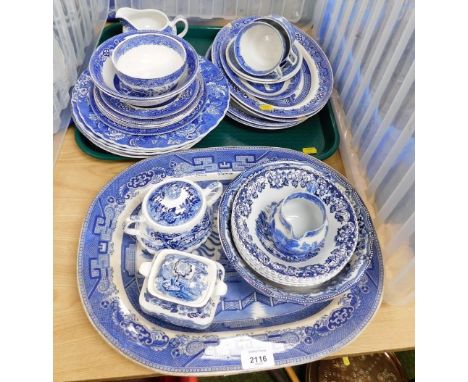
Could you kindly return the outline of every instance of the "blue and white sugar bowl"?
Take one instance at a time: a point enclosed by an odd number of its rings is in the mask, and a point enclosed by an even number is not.
[[[141,263],[139,271],[145,278],[139,297],[139,303],[143,311],[175,325],[196,329],[206,329],[213,321],[220,298],[226,294],[227,286],[224,282],[225,271],[223,266],[217,262],[210,259],[184,252],[167,249],[162,251],[150,262]]]
[[[285,198],[278,204],[274,208],[271,224],[273,240],[278,249],[285,254],[301,258],[305,260],[316,255],[324,243],[328,229],[328,222],[325,207],[320,199],[312,194],[305,192],[298,192],[292,194]]]
[[[170,178],[155,185],[148,191],[143,200],[139,216],[126,218],[124,233],[135,236],[147,251],[154,254],[163,249],[167,248],[191,251],[203,244],[210,235],[212,227],[212,207],[222,194],[223,187],[220,182],[213,182],[203,189],[193,181],[180,178]]]
[[[117,75],[124,85],[135,91],[150,95],[156,95],[164,93],[174,88],[182,77],[186,68],[187,54],[184,46],[178,37],[156,32],[150,32],[142,34],[136,34],[125,39],[118,44],[113,51],[111,59],[116,71]]]

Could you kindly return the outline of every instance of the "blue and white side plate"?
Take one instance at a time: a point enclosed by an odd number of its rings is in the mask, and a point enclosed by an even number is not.
[[[173,115],[186,108],[188,104],[191,104],[199,93],[200,81],[194,81],[189,87],[170,100],[160,105],[153,107],[140,107],[129,104],[96,89],[102,102],[117,115],[141,119],[147,119],[164,118]]]
[[[129,150],[137,154],[150,152],[155,153],[161,150],[168,150],[187,145],[193,141],[193,145],[217,126],[224,116],[229,106],[229,92],[226,79],[217,67],[210,62],[200,57],[200,71],[205,85],[206,99],[197,116],[191,121],[173,131],[165,131],[161,130],[151,135],[144,135],[136,133],[131,133],[117,129],[112,125],[105,122],[101,115],[96,113],[90,105],[90,91],[92,91],[92,81],[88,72],[84,71],[76,83],[72,93],[72,115],[77,126],[85,136],[97,137],[93,141],[102,141],[118,149],[122,147],[125,151]],[[166,128],[171,129],[172,125]]]
[[[297,45],[303,57],[302,65],[307,67],[310,73],[310,80],[304,79],[303,83],[293,95],[283,100],[267,102],[243,91],[235,84],[229,81],[231,96],[247,108],[259,115],[263,116],[283,118],[296,118],[309,117],[317,113],[323,108],[330,97],[333,87],[333,75],[331,66],[324,52],[312,38],[299,29],[295,28]],[[211,56],[213,61],[216,65],[225,69],[226,65],[224,55],[228,44],[243,26],[254,21],[256,17],[247,17],[235,21],[222,28],[218,33],[213,42]]]
[[[138,209],[146,188],[170,176],[191,178],[203,186],[217,179],[228,185],[241,172],[258,163],[276,160],[299,160],[319,166],[325,166],[315,159],[294,151],[274,148],[235,147],[195,150],[163,155],[136,163],[110,181],[99,193],[91,205],[83,224],[78,251],[77,275],[80,295],[86,312],[92,324],[110,345],[127,357],[155,371],[180,375],[224,375],[252,371],[242,369],[241,355],[246,352],[270,348],[274,357],[274,365],[268,368],[277,368],[310,362],[329,355],[356,338],[369,322],[380,305],[383,283],[383,267],[381,253],[370,222],[365,227],[370,230],[368,250],[373,260],[360,280],[332,301],[309,305],[285,303],[260,293],[242,279],[222,250],[220,236],[215,228],[206,244],[195,250],[196,254],[220,261],[226,271],[225,281],[228,285],[228,291],[219,304],[212,325],[200,333],[163,322],[144,313],[137,302],[144,279],[136,272],[140,264],[151,260],[151,256],[144,252],[134,238],[122,233],[124,220]],[[366,213],[365,207],[356,199],[359,206]]]
[[[168,101],[189,87],[193,82],[199,69],[199,63],[198,56],[193,48],[189,43],[184,40],[180,40],[187,54],[187,67],[185,72],[175,88],[166,93],[149,97],[149,96],[126,88],[121,82],[117,75],[111,59],[113,51],[117,45],[125,39],[135,35],[149,33],[142,31],[134,31],[120,34],[105,41],[95,50],[90,59],[89,66],[89,72],[96,86],[103,92],[124,102],[139,106],[151,106]]]
[[[231,219],[232,235],[237,248],[246,263],[255,271],[265,278],[278,284],[293,287],[312,287],[331,279],[341,271],[353,255],[358,239],[358,227],[356,215],[347,197],[337,188],[333,182],[303,166],[293,162],[277,162],[275,169],[266,164],[261,164],[239,176],[243,178],[233,203]],[[281,251],[277,249],[268,228],[270,223],[268,216],[271,209],[294,192],[304,192],[311,193],[321,200],[326,210],[328,229],[324,244],[312,257],[302,260],[288,261]]]

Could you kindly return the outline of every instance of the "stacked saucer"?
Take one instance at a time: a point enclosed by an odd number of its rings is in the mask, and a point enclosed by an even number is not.
[[[219,229],[223,250],[238,273],[252,286],[264,294],[280,301],[308,304],[329,300],[344,292],[357,283],[370,264],[371,258],[368,246],[373,227],[358,195],[343,178],[326,167],[298,161],[276,161],[257,165],[239,175],[228,187],[220,201]]]
[[[250,17],[238,19],[222,28],[215,38],[207,56],[212,62],[222,70],[228,80],[231,100],[228,112],[229,117],[245,125],[262,129],[281,129],[295,126],[320,111],[325,105],[331,95],[333,84],[332,68],[325,54],[312,38],[280,16],[270,16],[266,17]]]
[[[73,118],[77,127],[92,143],[109,152],[126,157],[141,158],[192,147],[220,123],[226,112],[229,104],[229,92],[228,85],[221,71],[210,62],[198,56],[193,47],[183,39],[168,33],[131,31],[112,38],[100,45],[92,55],[88,69],[81,74],[73,90],[72,97]]]

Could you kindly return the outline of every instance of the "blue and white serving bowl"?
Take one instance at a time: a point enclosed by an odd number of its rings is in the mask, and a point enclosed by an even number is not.
[[[223,281],[225,273],[224,267],[219,263],[210,259],[185,252],[165,249],[159,252],[152,261],[140,264],[139,273],[146,277],[139,296],[139,303],[142,310],[148,314],[159,318],[169,323],[184,327],[201,330],[210,326],[216,314],[216,309],[221,297],[227,293],[227,286]]]
[[[203,189],[194,182],[186,179],[172,178],[159,183],[149,189],[143,201],[140,215],[135,218],[129,217],[126,222],[124,230],[127,234],[135,236],[150,253],[155,253],[164,248],[169,248],[181,250],[192,250],[198,248],[207,239],[210,234],[212,222],[212,207],[222,194],[223,187],[220,182],[213,182]]]
[[[149,96],[161,94],[167,92],[175,87],[185,71],[187,54],[186,55],[185,47],[181,42],[182,39],[175,36],[155,32],[155,33],[138,34],[125,39],[118,44],[113,51],[111,59],[120,80],[132,90],[145,92]]]

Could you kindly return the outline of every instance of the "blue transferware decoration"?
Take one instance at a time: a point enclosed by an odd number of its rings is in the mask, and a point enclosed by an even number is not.
[[[282,36],[276,28],[268,24],[255,21],[243,27],[238,33],[234,42],[234,47],[235,59],[244,72],[256,77],[262,77],[272,72],[279,80],[282,76],[280,65],[286,52],[286,45]]]
[[[154,119],[148,119],[142,120],[130,117],[124,117],[117,115],[104,104],[100,99],[99,93],[92,83],[88,83],[90,96],[89,101],[92,110],[106,125],[110,126],[116,130],[125,133],[143,135],[156,135],[164,133],[172,132],[180,128],[185,126],[196,118],[205,105],[207,100],[207,94],[204,89],[203,80],[200,78],[201,85],[199,91],[194,101],[176,115]]]
[[[119,115],[125,117],[129,117],[137,119],[148,119],[165,118],[173,115],[184,109],[189,105],[193,103],[199,92],[202,81],[195,80],[187,89],[180,93],[172,99],[160,105],[153,107],[139,107],[128,104],[116,98],[110,96],[102,92],[97,88],[95,88],[95,93],[99,94],[99,100],[107,106],[109,110],[113,111],[115,115]]]
[[[112,53],[116,46],[126,39],[134,36],[147,34],[149,32],[127,32],[113,37],[105,41],[97,47],[90,59],[88,69],[94,83],[101,91],[126,103],[129,103],[135,106],[153,106],[162,104],[170,100],[189,87],[195,81],[199,68],[199,57],[189,43],[182,39],[180,40],[187,54],[186,71],[174,89],[166,93],[149,97],[143,93],[130,90],[122,86],[111,59]]]
[[[142,209],[138,217],[129,216],[124,229],[125,233],[135,236],[150,253],[156,253],[159,249],[168,248],[183,250],[192,250],[199,247],[208,238],[211,229],[212,215],[212,206],[221,196],[223,187],[220,182],[213,182],[203,189],[192,181],[176,178],[165,180],[155,185],[148,191],[142,202]]]
[[[200,330],[207,328],[212,322],[216,313],[216,309],[221,297],[227,293],[227,285],[223,282],[225,273],[223,266],[215,261],[185,252],[169,250],[163,250],[150,262],[143,263],[138,270],[146,279],[140,293],[139,302],[142,310],[148,314],[156,317],[175,325]]]
[[[284,56],[283,57],[283,61],[287,61],[293,64],[295,59],[297,59],[297,56],[294,56],[292,51],[295,41],[295,30],[292,24],[285,18],[281,16],[277,15],[271,15],[269,16],[264,16],[257,19],[256,22],[260,22],[267,23],[272,26],[276,28],[282,36],[285,42],[286,47]]]
[[[230,82],[229,84],[231,96],[254,113],[267,117],[294,118],[310,117],[315,114],[323,108],[331,95],[333,87],[333,76],[331,66],[325,54],[314,40],[309,36],[295,27],[297,44],[303,57],[303,65],[307,65],[311,73],[311,84],[309,89],[305,98],[301,97],[301,102],[296,102],[295,98],[289,97],[283,104],[271,105],[260,99],[249,95],[234,84]],[[256,19],[254,16],[237,20],[221,29],[215,38],[212,49],[212,58],[214,63],[218,66],[222,67],[227,66],[224,55],[225,49],[240,28]],[[288,102],[289,106],[285,106]]]
[[[78,249],[77,268],[78,286],[84,309],[93,325],[109,344],[128,358],[157,372],[191,375],[223,375],[243,372],[240,355],[241,350],[255,350],[256,344],[270,343],[273,347],[275,367],[284,367],[313,361],[331,354],[354,339],[367,325],[378,308],[382,297],[383,277],[382,258],[371,220],[360,198],[344,178],[316,159],[292,150],[262,147],[228,147],[194,150],[162,155],[138,162],[118,175],[99,192],[85,217]],[[256,291],[239,276],[219,244],[220,240],[224,242],[227,231],[213,232],[208,241],[196,251],[197,255],[214,259],[222,263],[226,270],[227,293],[218,305],[212,325],[204,331],[196,332],[173,325],[148,315],[142,311],[138,300],[143,280],[138,274],[138,262],[152,260],[140,248],[133,237],[122,234],[123,221],[140,205],[144,191],[148,186],[168,176],[194,176],[200,184],[220,179],[228,185],[244,170],[259,163],[275,160],[300,160],[319,171],[324,171],[337,180],[349,192],[362,223],[360,227],[365,234],[366,243],[358,257],[370,265],[332,301],[308,306],[281,302]],[[325,294],[330,295],[330,290],[324,290]],[[221,207],[224,214],[229,212]]]
[[[118,44],[113,51],[111,59],[117,75],[122,82],[132,90],[143,91],[149,96],[158,95],[166,92],[174,88],[184,73],[187,54],[185,50],[185,46],[181,43],[181,38],[174,36],[158,33],[146,33],[132,36],[125,39]]]
[[[230,108],[227,113],[230,118],[244,125],[249,126],[255,128],[267,130],[274,130],[288,128],[296,125],[302,122],[291,122],[287,123],[281,122],[276,123],[266,120],[251,116],[242,110],[238,108],[231,102]]]
[[[177,34],[176,24],[180,22],[184,24],[184,29],[178,34],[180,37],[184,37],[188,30],[188,21],[183,17],[179,16],[170,21],[165,13],[159,10],[153,9],[136,9],[127,7],[123,7],[118,9],[115,15],[116,18],[120,19],[124,32],[140,30],[147,31],[159,31],[170,34]]]
[[[227,81],[218,68],[210,62],[200,57],[200,72],[203,78],[207,96],[206,101],[197,117],[190,122],[174,131],[151,135],[143,135],[126,133],[106,124],[92,109],[90,103],[90,91],[92,87],[92,80],[87,71],[84,71],[77,81],[72,94],[72,115],[76,125],[81,132],[102,148],[111,147],[123,153],[130,151],[135,154],[142,156],[154,154],[163,151],[172,150],[193,145],[200,140],[213,129],[217,126],[224,116],[229,106],[229,93]]]
[[[277,300],[305,304],[325,301],[337,296],[356,283],[366,270],[371,260],[372,252],[370,245],[375,238],[375,234],[370,217],[359,196],[346,181],[346,180],[333,170],[325,165],[319,166],[315,163],[309,163],[301,158],[289,158],[295,161],[294,164],[316,173],[321,176],[325,175],[348,197],[356,214],[359,228],[359,239],[354,253],[349,262],[338,275],[316,287],[296,289],[278,285],[254,272],[245,262],[234,244],[231,225],[232,207],[234,198],[246,177],[247,171],[238,176],[226,189],[220,201],[218,222],[221,242],[224,252],[232,265],[238,273],[247,283],[260,292]],[[266,163],[265,168],[275,169],[279,163],[275,162],[272,164]],[[281,258],[282,253],[278,251],[276,256]],[[285,161],[287,165],[292,161]],[[269,229],[271,225],[265,224]]]
[[[350,259],[355,249],[358,237],[358,227],[354,211],[345,195],[331,182],[324,177],[293,163],[281,163],[274,169],[262,165],[247,171],[245,181],[240,187],[233,204],[233,212],[231,218],[231,223],[233,230],[233,238],[237,248],[243,258],[251,268],[264,277],[278,284],[293,287],[312,287],[331,279],[340,272]],[[257,228],[259,215],[273,202],[280,202],[290,195],[298,192],[313,193],[325,205],[328,230],[324,244],[317,255],[294,263],[282,259],[276,252],[282,252],[273,246],[265,246],[258,236]]]
[[[272,239],[276,246],[285,256],[280,258],[287,259],[291,258],[294,261],[305,260],[317,255],[323,246],[328,229],[328,224],[325,206],[319,198],[310,193],[299,192],[289,195],[278,204],[273,207],[272,218],[270,222]]]

